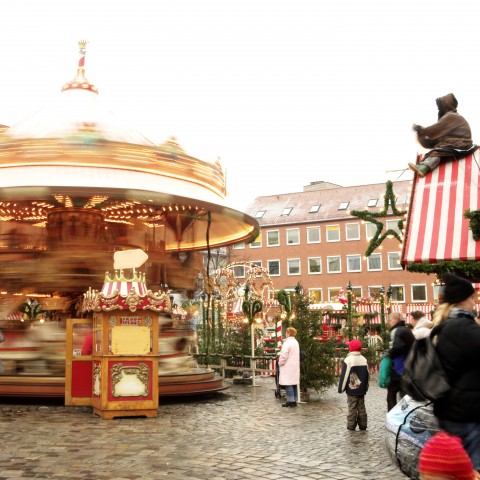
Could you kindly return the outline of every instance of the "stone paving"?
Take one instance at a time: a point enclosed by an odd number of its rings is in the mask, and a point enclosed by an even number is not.
[[[336,387],[319,396],[313,393],[309,402],[294,408],[284,408],[274,394],[274,378],[261,376],[256,382],[258,386],[233,385],[228,390],[205,397],[161,399],[158,419],[126,418],[102,420],[92,414],[90,407],[65,407],[58,402],[44,401],[29,403],[0,399],[0,479],[116,480],[157,479],[188,480],[293,479],[300,480],[321,479],[338,480],[355,479],[398,480],[407,478],[392,465],[384,448],[384,418],[386,410],[386,390],[379,389],[373,377],[366,399],[369,421],[368,430],[351,432],[346,429],[346,394],[336,394]]]

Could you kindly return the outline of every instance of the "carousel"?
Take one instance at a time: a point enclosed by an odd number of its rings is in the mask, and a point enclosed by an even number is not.
[[[31,340],[25,341],[25,333],[53,322],[60,323],[66,317],[83,317],[81,298],[90,287],[95,287],[111,267],[114,252],[139,249],[148,255],[143,272],[150,289],[168,294],[193,295],[198,275],[203,269],[202,251],[253,239],[258,235],[258,223],[252,217],[228,207],[225,174],[219,160],[205,161],[189,156],[173,136],[158,146],[117,120],[102,103],[97,88],[87,80],[85,67],[86,41],[80,41],[78,65],[73,80],[65,84],[55,100],[16,125],[0,128],[0,328],[4,331],[6,340],[0,346],[0,357],[4,365],[4,373],[0,377],[0,394],[35,394],[33,383],[41,383],[38,376],[29,383],[29,369],[15,363],[7,372],[9,354],[18,353],[14,348],[33,348]],[[34,318],[15,319],[20,307],[33,299],[41,304],[61,304],[63,309],[51,310]],[[171,387],[176,384],[174,371],[164,394],[184,391],[185,371],[178,387]],[[6,385],[6,377],[22,378],[20,392],[12,380]],[[63,393],[64,382],[55,380],[55,394]],[[207,372],[201,372],[203,381]]]

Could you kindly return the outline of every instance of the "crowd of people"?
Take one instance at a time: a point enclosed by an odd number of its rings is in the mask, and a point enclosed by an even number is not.
[[[475,317],[475,290],[470,282],[455,275],[448,274],[443,277],[444,284],[443,297],[430,322],[420,310],[410,313],[413,329],[408,326],[400,313],[390,313],[388,321],[390,329],[390,342],[387,355],[391,360],[390,382],[387,389],[387,411],[391,410],[404,395],[403,380],[405,362],[413,343],[430,335],[451,387],[446,395],[433,402],[434,413],[442,430],[430,438],[423,448],[419,457],[418,468],[422,480],[462,479],[480,478],[480,401],[480,324]],[[366,358],[361,354],[362,344],[357,338],[348,343],[349,352],[343,363],[337,392],[347,394],[347,430],[367,430],[367,414],[365,402],[369,381],[369,371]],[[286,389],[287,399],[283,407],[296,407],[298,400],[298,385],[300,377],[300,347],[295,337],[296,329],[290,326],[279,357],[280,372],[279,383]]]

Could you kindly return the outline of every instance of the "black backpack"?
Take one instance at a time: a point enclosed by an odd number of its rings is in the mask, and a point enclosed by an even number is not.
[[[436,401],[446,395],[450,387],[445,371],[437,354],[436,349],[432,342],[434,337],[427,337],[422,339],[416,340],[413,344],[405,361],[405,369],[402,378],[405,392],[415,400],[421,401],[426,400]]]

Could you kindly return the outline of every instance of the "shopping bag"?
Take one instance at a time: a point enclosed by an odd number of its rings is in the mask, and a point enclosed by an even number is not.
[[[418,463],[419,454],[427,441],[436,433],[441,430],[438,421],[433,412],[433,403],[429,401],[419,401],[412,399],[409,395],[405,395],[386,415],[385,447],[393,463],[410,479],[419,480]]]
[[[383,357],[380,364],[379,376],[378,381],[378,385],[382,388],[387,388],[390,382],[391,376],[391,358],[389,357]]]

